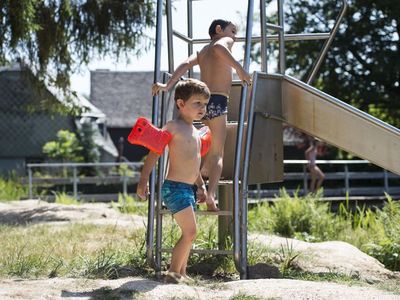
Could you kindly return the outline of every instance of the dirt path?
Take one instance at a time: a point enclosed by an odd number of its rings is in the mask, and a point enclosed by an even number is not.
[[[386,299],[400,299],[400,296],[371,287],[365,286],[354,286],[325,282],[317,282],[282,279],[265,279],[208,283],[203,281],[193,285],[167,285],[161,282],[144,278],[134,277],[128,277],[115,280],[91,280],[79,278],[46,278],[34,280],[8,279],[0,280],[0,300],[17,299],[80,299],[176,299],[229,299],[235,296],[251,296],[263,299],[286,299],[290,300],[303,299],[349,299],[353,300]],[[79,222],[99,224],[111,224],[123,226],[143,227],[146,221],[144,217],[125,215],[119,213],[106,204],[60,205],[30,200],[26,201],[0,203],[0,223],[7,224],[30,224],[47,223],[58,225],[74,222]]]
[[[347,286],[334,283],[305,281],[281,279],[266,279],[239,281],[224,283],[205,284],[201,286],[191,285],[169,285],[147,279],[130,277],[116,280],[106,280],[63,279],[19,280],[6,280],[0,281],[0,299],[5,300],[14,299],[66,299],[70,300],[97,299],[222,299],[228,299],[240,295],[257,297],[261,299],[274,299],[293,300],[297,299],[320,300],[326,299],[379,300],[400,299],[400,297],[392,294],[369,287]]]

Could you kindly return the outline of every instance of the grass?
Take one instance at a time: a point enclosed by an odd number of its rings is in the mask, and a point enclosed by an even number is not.
[[[153,270],[146,264],[145,229],[135,230],[113,226],[99,226],[84,224],[71,224],[62,226],[32,225],[23,226],[12,226],[0,225],[0,239],[2,243],[0,250],[0,278],[75,277],[113,279],[129,275],[154,276]],[[294,237],[307,241],[343,240],[351,243],[367,253],[377,258],[392,270],[398,270],[400,263],[400,204],[389,197],[384,208],[373,211],[365,208],[359,208],[355,211],[350,210],[348,202],[341,205],[337,213],[333,215],[328,205],[319,201],[319,195],[301,198],[296,195],[290,197],[282,190],[281,199],[273,204],[261,204],[249,211],[249,229],[253,232],[271,233],[289,237]],[[275,249],[253,242],[248,242],[248,264],[253,265],[260,262],[278,266],[284,277],[305,280],[334,282],[351,285],[364,284],[357,275],[347,276],[332,272],[316,274],[297,270],[295,262],[299,255],[289,242],[280,248]],[[196,277],[195,285],[202,285],[207,282],[216,289],[221,289],[221,282],[239,278],[231,256],[217,256],[192,254],[189,261],[189,272]],[[198,235],[194,244],[194,248],[218,249],[218,229],[217,218],[198,216]],[[147,211],[147,203],[138,201],[131,197],[123,198],[121,194],[117,203],[113,203],[113,207],[124,213],[145,215]],[[181,232],[171,217],[165,216],[163,220],[163,247],[173,247]],[[400,294],[399,281],[394,279],[373,285],[378,288]],[[64,204],[77,204],[74,199],[64,194],[58,194],[56,202]],[[104,289],[97,291],[99,295],[105,295],[109,298],[118,297],[118,291]],[[166,271],[171,256],[163,253],[162,260],[162,269]],[[258,299],[250,295],[238,294],[231,299]],[[229,239],[224,242],[227,249],[232,249],[232,243]]]
[[[60,192],[62,193],[55,193],[55,203],[59,204],[68,205],[79,205],[80,203],[77,199],[72,196],[70,196],[66,193],[64,192]]]
[[[146,201],[139,200],[129,195],[124,196],[123,194],[119,193],[118,196],[118,202],[116,203],[112,202],[112,204],[113,208],[121,212],[122,213],[134,214],[143,216],[147,216],[148,204]]]
[[[22,185],[16,178],[15,180],[15,176],[13,176],[9,179],[5,179],[1,177],[0,178],[0,201],[6,201],[19,200],[23,197],[28,195],[28,191],[26,186]]]
[[[118,228],[114,226],[100,226],[77,224],[55,227],[47,225],[26,226],[20,227],[0,226],[0,237],[2,241],[2,246],[0,250],[0,277],[11,277],[30,278],[47,276],[48,277],[60,277],[64,276],[73,277],[100,278],[118,278],[122,273],[137,274],[147,274],[149,270],[144,260],[144,229],[132,232],[128,229]]]

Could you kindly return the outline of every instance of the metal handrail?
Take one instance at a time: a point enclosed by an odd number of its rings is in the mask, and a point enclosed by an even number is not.
[[[311,84],[315,77],[326,55],[328,50],[331,45],[336,34],[339,28],[339,26],[346,12],[348,6],[347,1],[348,0],[342,0],[343,5],[333,28],[332,28],[329,38],[326,40],[318,57],[312,68],[310,73],[306,81],[307,84]]]
[[[154,247],[153,241],[154,239],[154,223],[155,201],[155,192],[156,170],[154,167],[150,176],[149,188],[150,194],[150,198],[148,202],[148,218],[146,236],[146,251],[147,261],[150,266],[155,266]],[[157,0],[156,29],[156,43],[155,56],[154,75],[153,82],[156,83],[159,79],[160,75],[161,55],[161,48],[162,26],[162,20],[163,0]],[[158,124],[159,104],[159,95],[153,96],[152,111],[152,124]]]
[[[27,166],[28,168],[45,167],[53,168],[62,167],[97,167],[116,166],[121,166],[125,165],[137,167],[143,165],[143,163],[139,162],[98,162],[96,163],[28,163]]]
[[[242,88],[241,93],[238,125],[237,134],[235,156],[233,182],[234,212],[234,259],[236,268],[240,273],[240,277],[244,279],[247,278],[247,251],[244,249],[248,246],[244,244],[248,234],[244,232],[244,223],[241,221],[241,227],[238,221],[243,219],[243,209],[239,206],[240,187],[239,183],[240,177],[240,167],[242,147],[244,124],[244,117],[246,109],[247,93],[248,87],[246,83]],[[253,17],[254,4],[254,0],[249,0],[248,3],[246,34],[246,38],[244,60],[244,71],[249,72],[251,45],[252,26],[253,26],[251,15]],[[247,206],[247,203],[243,204],[244,200],[242,204]],[[242,189],[244,185],[242,182]]]
[[[303,33],[299,34],[284,34],[285,41],[294,41],[315,40],[327,39],[330,37],[330,33]],[[173,35],[187,43],[198,44],[205,44],[211,41],[209,38],[202,38],[198,39],[190,38],[183,34],[173,29]],[[268,35],[266,38],[267,41],[279,41],[279,34],[274,34],[272,35]],[[252,42],[258,42],[262,41],[262,36],[253,36],[251,39]],[[236,37],[235,42],[246,42],[246,37]]]

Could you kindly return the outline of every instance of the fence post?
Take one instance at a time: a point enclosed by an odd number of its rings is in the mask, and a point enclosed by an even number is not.
[[[384,169],[383,171],[384,173],[384,191],[387,193],[389,193],[389,185],[388,174],[387,170]]]
[[[349,176],[348,165],[346,164],[344,165],[345,177],[345,193],[348,194],[350,193],[349,188]]]
[[[127,170],[125,167],[123,170],[123,179],[122,177],[123,185],[123,204],[124,208],[126,204],[126,198],[128,193],[127,190],[127,178],[126,174]]]
[[[33,198],[33,192],[32,187],[33,183],[32,174],[32,170],[30,166],[28,166],[28,178],[29,186],[29,190],[28,194],[30,200],[31,199]]]
[[[302,166],[303,170],[303,184],[304,194],[305,196],[308,192],[308,176],[307,167],[304,163]]]
[[[77,184],[78,186],[77,170],[75,165],[73,168],[73,197],[76,199],[78,199],[78,187]]]

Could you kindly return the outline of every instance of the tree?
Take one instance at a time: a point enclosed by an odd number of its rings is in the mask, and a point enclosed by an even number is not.
[[[395,126],[400,127],[400,7],[398,0],[386,0],[382,1],[366,0],[349,0],[349,7],[343,22],[331,48],[321,68],[314,84],[324,91],[381,119]],[[342,1],[293,0],[286,2],[287,12],[285,18],[291,33],[314,32],[329,32],[338,14]],[[290,72],[297,77],[305,78],[322,46],[322,42],[309,41],[309,42],[286,42],[287,58],[287,66]]]
[[[136,55],[151,45],[151,39],[143,33],[145,28],[154,26],[154,0],[33,0],[1,0],[0,5],[0,64],[5,64],[16,61],[26,62],[39,78],[66,90],[69,86],[71,73],[97,56],[114,55],[117,59],[123,54],[127,57],[132,54]]]

